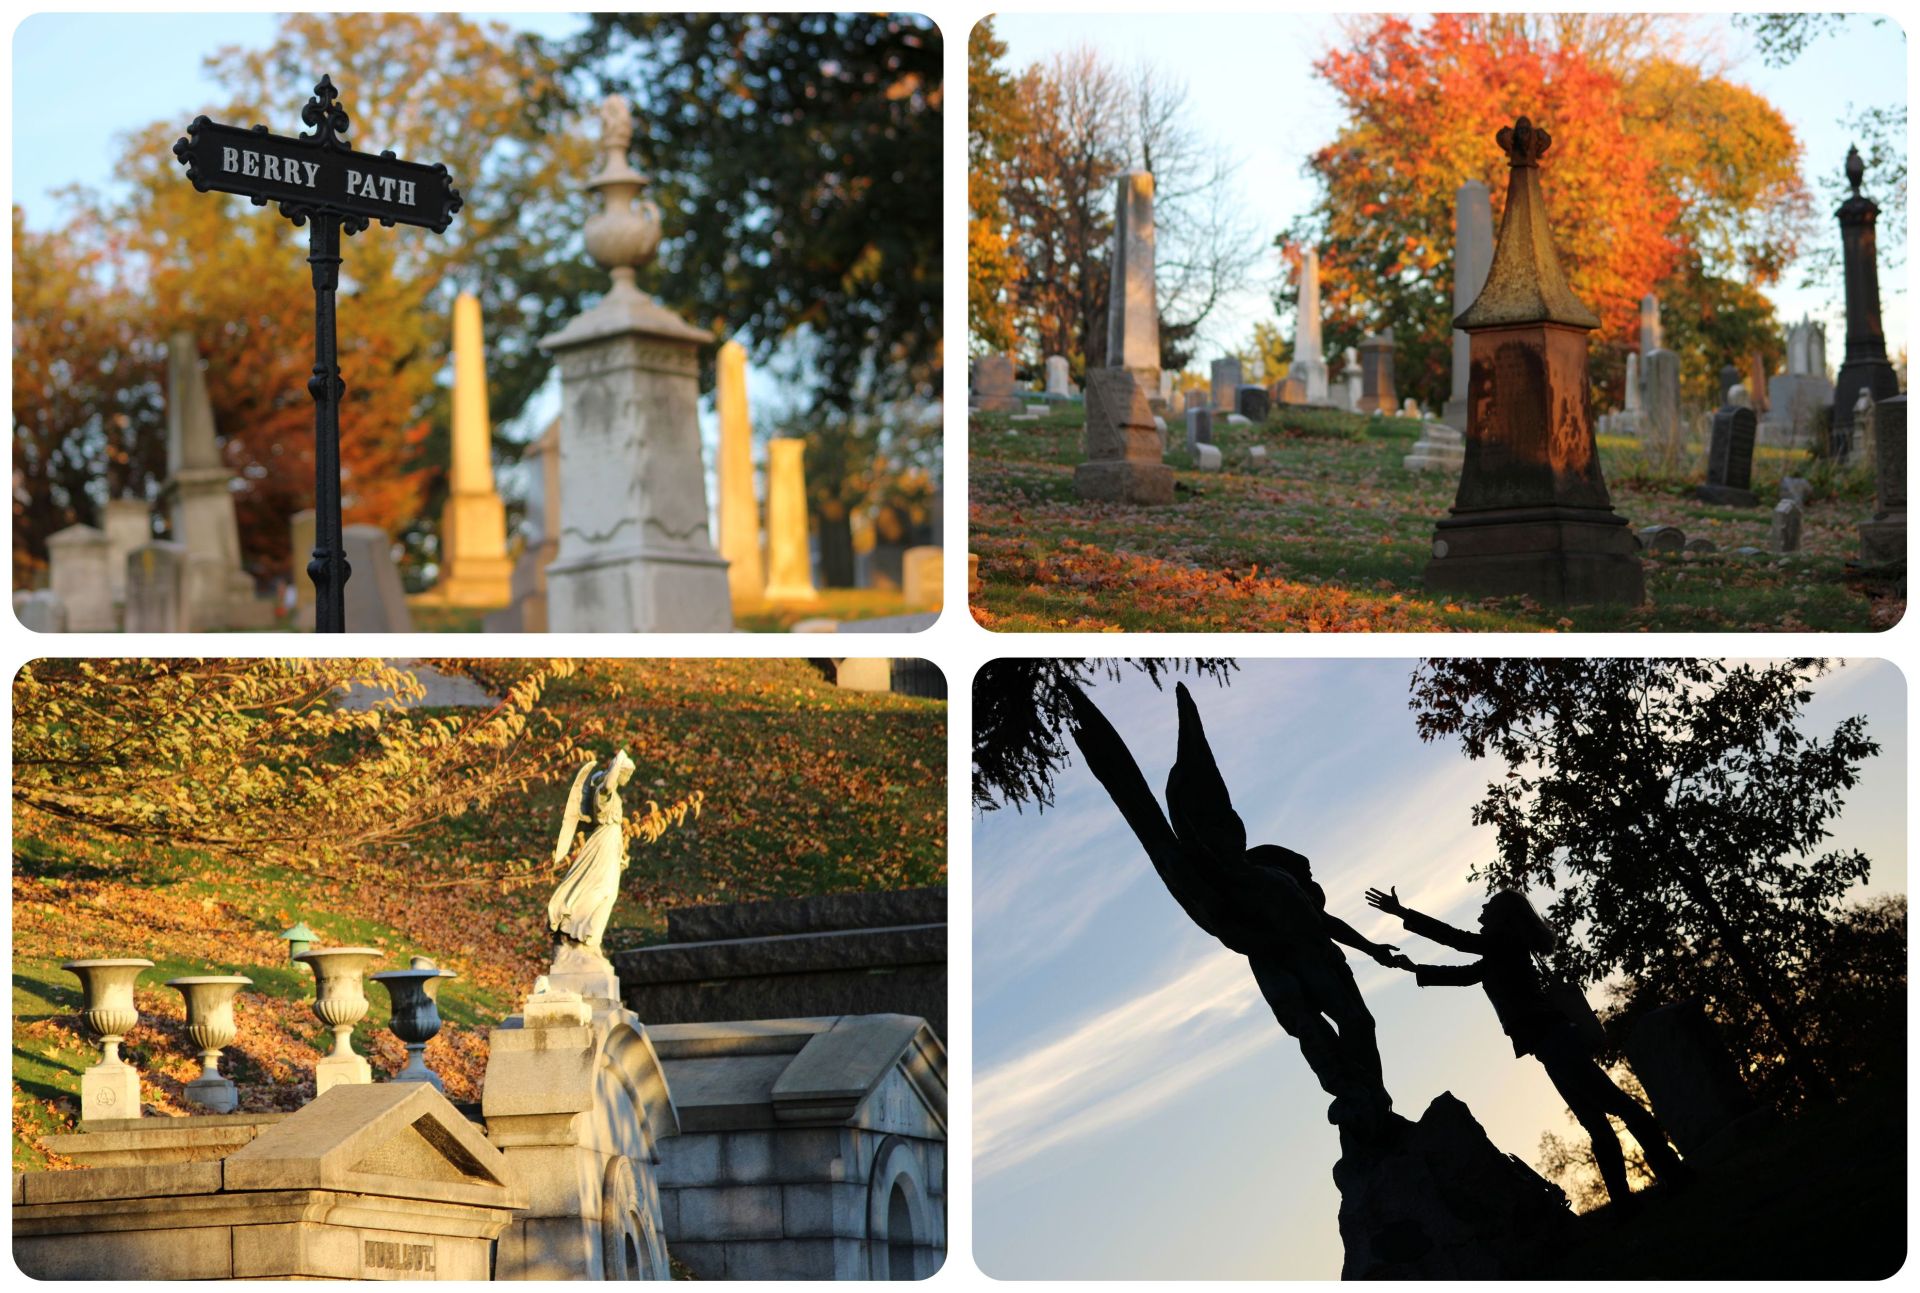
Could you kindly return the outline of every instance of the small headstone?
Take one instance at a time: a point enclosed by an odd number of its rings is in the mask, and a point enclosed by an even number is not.
[[[1665,457],[1677,454],[1684,443],[1680,409],[1680,373],[1678,356],[1672,351],[1654,350],[1644,355],[1641,363],[1642,385],[1642,444],[1647,451]]]
[[[939,609],[943,599],[943,548],[933,545],[923,545],[907,549],[902,558],[902,584],[904,599],[909,606]]]
[[[1800,549],[1803,520],[1803,510],[1800,504],[1790,499],[1783,499],[1775,505],[1772,517],[1770,536],[1770,546],[1775,555],[1796,552]]]
[[[1756,433],[1756,416],[1751,408],[1732,405],[1717,410],[1713,415],[1709,443],[1707,479],[1695,492],[1700,500],[1725,506],[1758,507],[1760,501],[1751,489],[1751,469]]]
[[[109,632],[117,628],[108,569],[109,543],[104,531],[78,523],[52,534],[47,540],[50,589],[66,609],[69,632]]]
[[[24,627],[33,632],[55,633],[68,631],[66,609],[57,596],[48,589],[15,592],[13,604],[16,615]]]
[[[1023,409],[1023,403],[1016,393],[1016,380],[1011,359],[1002,353],[979,356],[973,363],[973,377],[969,407],[980,411],[1018,413]]]
[[[1214,360],[1211,367],[1211,407],[1217,411],[1234,411],[1236,393],[1242,383],[1241,365],[1237,359]]]
[[[1186,415],[1186,448],[1189,453],[1193,453],[1197,445],[1213,443],[1212,410],[1204,408],[1190,408]]]
[[[1256,423],[1266,421],[1269,409],[1269,395],[1265,388],[1259,386],[1243,385],[1238,390],[1236,400],[1236,412]]]
[[[1237,413],[1229,413],[1225,419],[1225,425],[1240,426],[1251,425],[1250,421],[1245,417]]]
[[[1148,402],[1133,372],[1126,368],[1093,369],[1087,374],[1084,440],[1087,459],[1075,469],[1075,492],[1082,499],[1156,505],[1174,501],[1173,471],[1161,461],[1161,443]]]
[[[1248,453],[1249,470],[1262,471],[1269,466],[1269,456],[1267,448],[1263,445],[1250,446]]]
[[[1684,549],[1687,553],[1710,554],[1718,550],[1716,546],[1711,540],[1702,537],[1687,539]]]
[[[410,611],[393,554],[393,542],[384,529],[371,525],[350,525],[343,528],[343,545],[352,573],[346,587],[346,622],[354,632],[413,632]]]
[[[1780,484],[1780,497],[1793,499],[1804,507],[1811,501],[1812,489],[1811,482],[1801,477],[1788,476],[1782,478]]]
[[[1673,554],[1683,552],[1686,541],[1684,533],[1676,527],[1665,525],[1655,525],[1642,528],[1637,534],[1643,551],[1654,554]]]
[[[1203,443],[1195,447],[1196,469],[1203,471],[1218,471],[1222,469],[1223,457],[1221,449],[1217,445]]]
[[[190,629],[187,584],[189,554],[184,544],[153,539],[135,549],[127,555],[125,619],[125,630],[129,632],[184,632]]]
[[[1045,361],[1045,395],[1049,400],[1070,398],[1072,391],[1069,364],[1064,356],[1056,354],[1047,357]]]
[[[1403,403],[1399,415],[1406,418],[1419,419],[1422,414],[1417,402],[1412,397],[1408,397]]]
[[[1460,472],[1465,459],[1465,436],[1448,422],[1427,420],[1423,422],[1421,437],[1403,459],[1403,469],[1410,471],[1438,470]]]

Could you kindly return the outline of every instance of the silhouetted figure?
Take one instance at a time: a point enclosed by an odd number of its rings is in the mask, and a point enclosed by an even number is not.
[[[1648,1164],[1664,1183],[1679,1183],[1693,1175],[1674,1152],[1653,1114],[1615,1085],[1583,1041],[1575,1022],[1552,1003],[1534,957],[1552,951],[1556,937],[1521,892],[1505,890],[1494,893],[1481,909],[1478,933],[1462,930],[1403,906],[1394,890],[1369,889],[1365,897],[1372,907],[1401,917],[1406,930],[1483,959],[1468,965],[1420,965],[1398,956],[1387,963],[1413,971],[1420,986],[1482,984],[1517,1057],[1531,1054],[1539,1059],[1555,1087],[1590,1138],[1595,1162],[1614,1204],[1629,1206],[1630,1192],[1622,1150],[1607,1115],[1618,1115],[1643,1147]]]
[[[1257,983],[1280,1025],[1296,1040],[1324,1090],[1335,1097],[1328,1120],[1366,1136],[1385,1127],[1391,1101],[1384,1087],[1373,1022],[1335,939],[1389,964],[1394,948],[1369,942],[1344,922],[1324,913],[1324,896],[1304,856],[1273,844],[1247,848],[1244,824],[1234,810],[1187,687],[1176,686],[1180,725],[1177,758],[1168,778],[1166,817],[1122,739],[1084,693],[1073,689],[1074,737],[1090,770],[1100,780],[1142,844],[1166,887],[1196,924],[1248,959]]]

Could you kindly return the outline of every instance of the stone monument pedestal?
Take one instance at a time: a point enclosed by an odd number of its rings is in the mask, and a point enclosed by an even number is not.
[[[141,1090],[138,1070],[117,1057],[111,1060],[105,1060],[83,1071],[81,1083],[81,1119],[83,1123],[141,1117]]]
[[[1463,433],[1448,423],[1425,420],[1423,424],[1421,437],[1414,445],[1411,453],[1403,457],[1403,468],[1409,471],[1440,470],[1458,471],[1465,460],[1465,439]]]
[[[547,572],[550,629],[557,632],[727,632],[733,628],[726,562],[710,546],[698,422],[698,349],[711,335],[680,320],[629,284],[618,283],[601,303],[540,344],[556,356],[561,375],[563,405],[559,459],[562,511],[557,556]]]
[[[1437,522],[1432,558],[1425,569],[1424,584],[1432,593],[1473,598],[1526,595],[1549,605],[1572,605],[1614,602],[1636,605],[1644,600],[1644,573],[1627,521],[1609,509],[1515,508],[1446,518]]]

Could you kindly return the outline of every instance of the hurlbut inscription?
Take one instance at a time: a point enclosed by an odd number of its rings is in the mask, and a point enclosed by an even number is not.
[[[274,201],[296,226],[311,223],[309,260],[315,294],[315,362],[308,390],[315,402],[315,547],[307,569],[316,589],[316,630],[344,633],[344,589],[351,572],[343,549],[338,411],[345,388],[338,365],[334,315],[343,236],[360,232],[376,221],[387,227],[405,223],[443,233],[463,202],[444,165],[404,161],[388,150],[377,155],[354,151],[345,140],[350,121],[329,78],[323,75],[300,116],[310,131],[291,138],[270,134],[264,126],[237,127],[198,116],[172,149],[197,190],[239,194],[262,206]]]
[[[363,1265],[370,1270],[390,1271],[429,1274],[435,1272],[435,1250],[432,1244],[414,1244],[383,1240],[365,1239],[363,1243]]]

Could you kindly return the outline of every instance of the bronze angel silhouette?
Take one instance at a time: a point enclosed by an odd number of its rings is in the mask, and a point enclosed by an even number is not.
[[[1167,782],[1165,816],[1139,768],[1113,726],[1081,691],[1071,692],[1076,745],[1144,847],[1166,888],[1198,926],[1247,959],[1257,983],[1280,1025],[1296,1040],[1324,1090],[1335,1098],[1327,1116],[1344,1131],[1372,1132],[1385,1124],[1392,1103],[1384,1085],[1372,1018],[1336,940],[1389,964],[1395,949],[1371,942],[1324,910],[1325,898],[1304,856],[1273,844],[1247,847],[1245,826],[1235,810],[1186,685],[1176,685],[1179,729],[1177,757]]]

